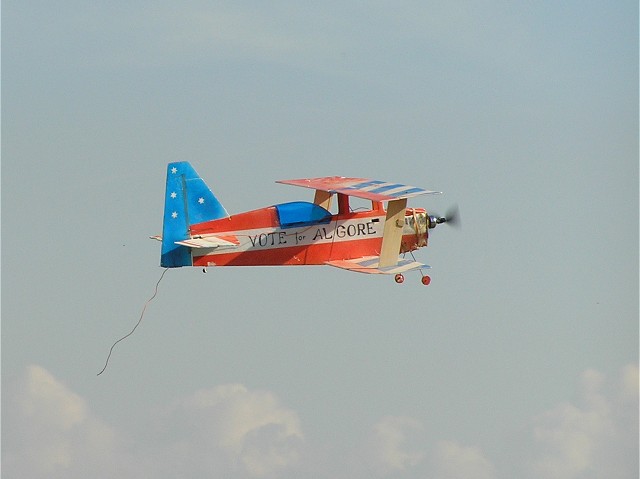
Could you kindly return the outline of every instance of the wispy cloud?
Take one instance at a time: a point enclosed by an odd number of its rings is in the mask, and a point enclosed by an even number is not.
[[[58,478],[108,477],[135,478],[143,475],[157,477],[195,477],[232,475],[241,478],[285,478],[303,475],[318,477],[424,477],[480,479],[500,478],[500,470],[478,445],[463,445],[457,440],[439,440],[431,451],[419,437],[425,432],[419,420],[406,416],[385,416],[373,425],[367,438],[347,452],[328,454],[326,445],[310,444],[304,436],[300,419],[295,411],[283,405],[274,393],[263,390],[252,390],[240,384],[228,384],[200,390],[149,414],[144,445],[138,445],[127,435],[95,416],[87,402],[42,367],[33,365],[27,368],[20,380],[5,387],[3,410],[3,477]],[[531,462],[519,465],[525,476],[539,479],[609,477],[624,479],[636,477],[638,465],[638,366],[630,365],[622,370],[619,380],[612,387],[604,375],[594,370],[586,370],[581,377],[581,390],[576,404],[564,402],[533,418],[531,429]]]
[[[238,384],[225,385],[194,393],[153,416],[151,430],[144,434],[154,438],[143,447],[136,446],[123,432],[117,431],[96,417],[83,399],[40,366],[30,366],[20,380],[13,384],[5,394],[6,413],[3,428],[3,477],[57,478],[168,477],[193,477],[209,475],[213,472],[251,478],[273,477],[297,462],[297,450],[302,440],[299,420],[294,412],[281,406],[274,394],[264,391],[251,391]]]
[[[404,471],[410,470],[422,462],[425,454],[421,447],[416,442],[416,434],[421,432],[423,428],[420,422],[413,418],[405,416],[388,416],[380,419],[373,427],[368,438],[362,448],[363,452],[361,459],[365,461],[364,466],[369,468],[371,474],[375,476],[394,476]]]
[[[67,388],[42,367],[30,365],[21,380],[3,392],[3,442],[3,477],[20,477],[47,478],[66,477],[67,471],[72,471],[73,477],[80,477],[83,472],[96,471],[95,477],[110,477],[107,466],[117,457],[119,445],[116,431],[91,413],[85,400]]]
[[[299,420],[295,412],[282,406],[272,392],[249,389],[239,384],[228,384],[209,389],[201,390],[171,406],[153,419],[158,437],[164,438],[164,447],[171,451],[170,459],[165,460],[165,468],[174,470],[176,474],[186,470],[195,475],[206,475],[215,470],[222,470],[248,477],[270,477],[296,464],[303,438]]]
[[[493,479],[497,477],[495,468],[491,462],[486,458],[478,447],[462,446],[454,441],[440,441],[437,446],[434,461],[434,468],[436,471],[436,477],[443,479],[455,479],[459,478],[472,479]]]
[[[536,457],[532,464],[533,477],[544,479],[566,479],[588,477],[636,477],[638,470],[638,365],[629,365],[624,368],[618,383],[612,387],[607,384],[605,376],[598,371],[588,370],[582,374],[580,395],[576,403],[566,402],[558,405],[535,418],[533,422],[533,434],[535,445]]]

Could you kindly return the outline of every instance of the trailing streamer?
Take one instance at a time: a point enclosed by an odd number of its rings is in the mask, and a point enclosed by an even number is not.
[[[165,268],[156,284],[154,293],[145,303],[138,321],[132,330],[127,334],[121,338],[114,342],[114,343],[111,347],[104,366],[102,370],[97,374],[97,376],[101,375],[106,369],[108,365],[112,352],[115,346],[120,342],[132,335],[140,324],[142,320],[148,305],[157,295],[159,285],[169,268]]]

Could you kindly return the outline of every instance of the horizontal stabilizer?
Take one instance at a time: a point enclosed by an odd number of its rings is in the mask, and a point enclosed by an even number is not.
[[[238,246],[239,242],[236,236],[230,235],[226,235],[224,236],[214,236],[198,237],[174,242],[176,244],[193,248],[234,248]]]
[[[414,261],[406,259],[399,259],[397,264],[392,266],[379,268],[379,257],[374,256],[348,260],[339,260],[326,262],[328,265],[351,271],[369,274],[394,274],[403,273],[407,271],[418,269],[429,269],[430,266]]]

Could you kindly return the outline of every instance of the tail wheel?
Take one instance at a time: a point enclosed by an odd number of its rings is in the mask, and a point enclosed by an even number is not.
[[[404,282],[404,276],[401,274],[396,274],[394,279],[396,283],[401,284]]]

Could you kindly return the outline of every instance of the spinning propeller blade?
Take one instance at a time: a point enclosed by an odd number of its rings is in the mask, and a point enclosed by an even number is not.
[[[457,203],[448,209],[444,217],[440,217],[436,215],[437,217],[437,224],[446,223],[454,227],[458,228],[461,226],[460,219],[459,209]]]

